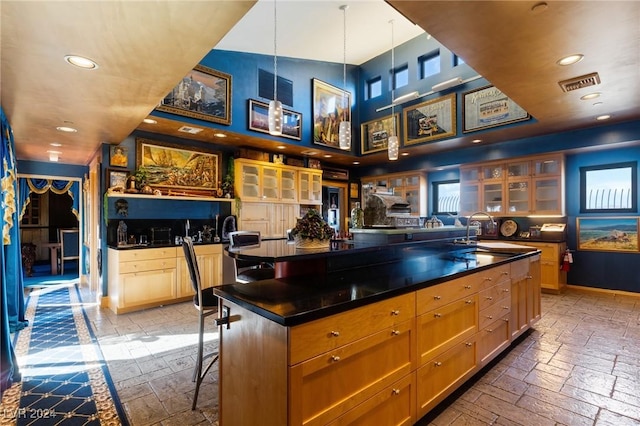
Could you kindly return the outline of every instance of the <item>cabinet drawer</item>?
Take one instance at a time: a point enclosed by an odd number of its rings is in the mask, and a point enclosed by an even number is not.
[[[511,296],[506,292],[506,297],[504,297],[496,303],[488,308],[480,311],[479,318],[479,322],[478,326],[480,330],[486,327],[497,319],[502,317],[511,312]]]
[[[485,270],[480,271],[470,276],[475,280],[471,284],[480,290],[486,289],[492,286],[509,280],[511,276],[512,272],[510,268],[510,264],[504,264]]]
[[[493,305],[499,301],[506,296],[507,296],[510,291],[511,284],[510,281],[505,280],[498,284],[481,291],[479,294],[479,307],[480,311],[481,311]]]
[[[417,418],[421,418],[455,389],[457,385],[463,382],[471,376],[475,370],[477,364],[476,345],[476,334],[472,338],[460,343],[449,350],[439,355],[432,361],[419,368],[416,373],[417,405]]]
[[[324,425],[357,406],[411,372],[414,368],[415,351],[414,320],[407,320],[395,326],[384,329],[365,338],[360,339],[293,366],[290,370],[290,396],[291,424],[300,425]]]
[[[477,294],[468,298],[459,300],[419,316],[417,319],[416,332],[419,363],[424,364],[438,354],[448,349],[461,341],[470,337],[478,331],[477,320],[478,316],[477,301]]]
[[[417,306],[416,310],[418,315],[425,313],[448,304],[459,299],[472,296],[478,289],[472,275],[422,289],[416,292],[416,300]]]
[[[173,258],[177,257],[177,251],[176,247],[168,247],[164,248],[145,249],[133,250],[118,250],[118,260],[121,262],[125,262],[156,259]]]
[[[511,270],[511,278],[518,279],[523,276],[527,276],[529,273],[529,268],[530,262],[529,258],[525,258],[517,261],[515,261],[510,264]]]
[[[415,394],[415,374],[411,373],[342,416],[335,421],[330,423],[329,426],[368,425],[409,426],[414,424],[416,419]]]
[[[294,327],[290,330],[289,365],[293,365],[305,360],[333,349],[391,326],[415,317],[415,298],[414,293],[407,294],[355,309]]]
[[[478,358],[481,365],[485,365],[498,355],[504,349],[510,344],[509,319],[509,315],[507,314],[484,327],[478,334],[477,342],[478,346]]]
[[[172,258],[162,258],[151,260],[147,260],[135,262],[121,262],[119,266],[119,270],[120,274],[134,273],[138,272],[158,270],[167,269],[176,269],[176,260],[175,256]]]
[[[195,245],[194,250],[196,255],[220,254],[222,254],[222,244],[206,244],[204,245]],[[177,255],[180,259],[180,257],[184,257],[183,250],[179,250]]]

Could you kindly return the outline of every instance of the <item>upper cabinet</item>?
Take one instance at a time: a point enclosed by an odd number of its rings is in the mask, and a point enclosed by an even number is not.
[[[393,192],[393,195],[401,197],[405,199],[409,205],[413,216],[427,216],[427,189],[426,178],[424,174],[419,172],[406,172],[400,174],[384,175],[373,177],[366,177],[362,178],[362,185],[371,185],[376,188],[385,188],[389,192]]]
[[[235,186],[237,195],[244,201],[266,201],[282,203],[303,204],[322,204],[322,170],[310,169],[300,167],[283,165],[260,161],[240,158],[235,160]]]
[[[564,159],[562,155],[545,156],[522,158],[507,162],[492,162],[462,166],[460,170],[461,196],[461,215],[468,215],[478,211],[486,211],[496,216],[559,215],[564,215],[563,191]]]

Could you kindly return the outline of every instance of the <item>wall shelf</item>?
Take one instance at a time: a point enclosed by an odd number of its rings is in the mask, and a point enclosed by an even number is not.
[[[192,201],[226,202],[231,202],[235,200],[232,198],[220,198],[201,196],[191,196],[169,195],[154,195],[150,194],[128,193],[108,193],[106,197],[115,198],[133,198],[146,199],[169,200]]]

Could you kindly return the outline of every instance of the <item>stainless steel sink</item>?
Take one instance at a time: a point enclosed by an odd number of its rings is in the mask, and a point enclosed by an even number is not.
[[[516,253],[509,253],[494,251],[478,248],[473,248],[468,250],[461,250],[453,251],[443,255],[444,259],[454,262],[463,262],[475,266],[482,266],[492,264],[517,255]]]

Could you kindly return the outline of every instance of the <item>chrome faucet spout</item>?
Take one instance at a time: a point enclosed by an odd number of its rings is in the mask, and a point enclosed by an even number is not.
[[[489,213],[482,211],[472,213],[467,219],[466,234],[466,244],[468,245],[471,243],[470,238],[470,225],[472,218],[476,215],[480,214],[484,215],[489,219],[491,226],[495,227],[496,226],[495,222],[493,218]]]

